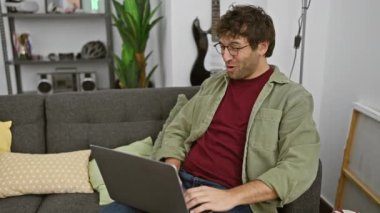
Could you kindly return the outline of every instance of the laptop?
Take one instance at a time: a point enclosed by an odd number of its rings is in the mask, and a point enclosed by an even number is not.
[[[97,163],[111,198],[116,201],[136,208],[149,213],[188,213],[184,199],[183,193],[176,169],[171,165],[165,163],[144,158],[99,146],[91,145],[92,153]]]

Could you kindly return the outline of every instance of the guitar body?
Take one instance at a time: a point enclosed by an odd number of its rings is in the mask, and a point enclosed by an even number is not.
[[[190,79],[192,85],[200,85],[207,78],[213,73],[220,71],[225,70],[225,64],[222,57],[216,50],[213,45],[219,40],[215,32],[215,28],[220,17],[220,0],[211,0],[212,6],[212,21],[211,28],[207,31],[203,31],[200,27],[200,23],[198,18],[195,19],[192,26],[193,35],[196,43],[198,54],[196,60],[194,64],[191,72]]]
[[[212,34],[207,34],[208,47],[206,55],[204,59],[204,66],[206,70],[212,74],[217,72],[225,70],[225,63],[221,54],[219,54],[214,46],[215,42],[212,39]]]
[[[209,72],[205,69],[204,62],[208,48],[208,42],[207,35],[208,33],[204,31],[200,28],[200,23],[198,18],[196,18],[193,23],[192,28],[193,35],[196,43],[197,51],[198,52],[197,57],[193,65],[190,76],[191,85],[195,86],[196,85],[201,85],[204,80],[210,76],[210,72]]]

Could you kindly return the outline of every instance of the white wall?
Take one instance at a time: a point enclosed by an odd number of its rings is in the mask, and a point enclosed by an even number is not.
[[[380,110],[380,87],[378,81],[380,74],[377,63],[380,57],[378,39],[380,36],[379,24],[380,16],[377,9],[380,8],[380,2],[376,0],[365,0],[360,2],[353,0],[337,0],[331,2],[331,10],[329,22],[327,45],[329,50],[325,52],[326,55],[324,85],[322,92],[320,127],[322,143],[321,157],[324,164],[323,187],[323,194],[329,201],[334,202],[336,189],[343,153],[344,146],[346,142],[352,109],[352,103],[358,101],[374,108]]]
[[[305,42],[303,74],[303,85],[313,96],[315,104],[314,119],[318,125],[320,108],[319,105],[320,101],[323,72],[320,71],[323,65],[323,57],[320,57],[324,51],[325,46],[323,41],[313,42],[307,42],[310,40],[315,40],[320,37],[324,38],[326,33],[326,28],[319,27],[323,23],[327,23],[327,18],[320,18],[321,11],[328,11],[324,5],[319,1],[314,1],[307,13],[306,28],[306,34],[304,38]],[[276,45],[274,51],[273,56],[268,59],[269,63],[276,64],[284,74],[285,73],[289,78],[295,53],[294,44],[294,38],[298,31],[298,21],[302,13],[302,0],[295,1],[291,0],[279,1],[269,0],[267,11],[272,18],[276,29]],[[294,81],[299,82],[302,45],[298,48],[294,69],[291,78]],[[320,60],[313,60],[316,56]]]

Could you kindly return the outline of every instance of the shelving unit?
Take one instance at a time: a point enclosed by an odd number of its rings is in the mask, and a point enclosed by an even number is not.
[[[109,81],[109,88],[113,88],[115,79],[114,75],[113,56],[113,44],[111,6],[111,1],[107,0],[104,0],[104,13],[71,13],[67,14],[59,13],[3,13],[2,2],[0,2],[0,32],[3,51],[3,57],[5,68],[6,79],[8,88],[8,94],[13,94],[12,88],[11,67],[13,67],[14,71],[15,81],[17,90],[16,93],[23,93],[22,82],[21,76],[22,72],[21,65],[60,65],[60,64],[73,66],[83,64],[103,63],[108,65]],[[15,31],[15,22],[24,20],[43,20],[54,21],[58,19],[66,19],[75,22],[74,24],[81,24],[76,21],[86,19],[103,19],[105,24],[107,55],[105,59],[88,59],[60,60],[35,60],[19,59],[16,50],[15,50],[13,41],[11,41],[11,47],[8,47],[9,40],[12,40],[12,35]],[[8,20],[9,34],[7,37],[5,30],[6,28],[4,20]],[[8,48],[12,48],[12,57],[8,57]]]

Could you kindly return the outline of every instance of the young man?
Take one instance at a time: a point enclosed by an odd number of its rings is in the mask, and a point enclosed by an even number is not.
[[[180,111],[164,132],[163,143],[155,155],[157,159],[175,165],[186,189],[185,198],[188,209],[195,213],[208,211],[217,212],[245,212],[264,213],[277,212],[276,208],[294,200],[308,189],[315,178],[317,172],[319,155],[319,137],[312,118],[313,104],[311,95],[301,86],[291,81],[274,66],[268,64],[266,58],[271,56],[275,45],[275,31],[271,18],[261,8],[253,6],[233,6],[221,19],[217,29],[219,41],[215,46],[221,54],[226,64],[226,71],[216,74],[205,81],[196,95]]]

